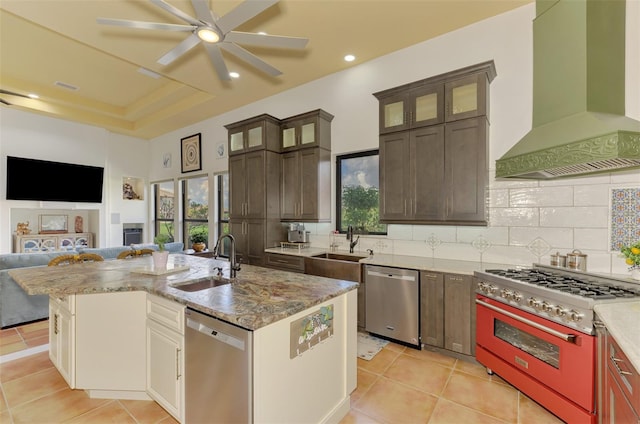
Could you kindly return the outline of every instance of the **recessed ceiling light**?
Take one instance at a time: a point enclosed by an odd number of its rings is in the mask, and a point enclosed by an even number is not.
[[[229,75],[232,78],[239,78],[239,73],[235,72],[230,72]]]
[[[350,54],[349,54],[345,56],[344,55],[344,60],[348,62],[351,62],[355,60],[355,56]]]
[[[256,34],[263,35],[267,35],[267,33],[263,31],[261,31]]]
[[[29,96],[28,97],[32,99],[37,99],[40,97],[37,94],[31,93],[27,95]]]

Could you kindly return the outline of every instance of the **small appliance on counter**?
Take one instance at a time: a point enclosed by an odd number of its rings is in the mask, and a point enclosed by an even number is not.
[[[293,243],[307,243],[309,240],[310,231],[305,231],[305,225],[301,223],[289,223],[288,238],[288,242]]]

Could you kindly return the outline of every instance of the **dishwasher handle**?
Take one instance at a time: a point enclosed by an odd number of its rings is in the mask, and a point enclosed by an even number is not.
[[[199,332],[207,336],[231,346],[239,350],[244,351],[245,349],[245,341],[233,336],[212,328],[191,318],[187,318],[187,327]]]
[[[389,278],[394,279],[410,281],[416,281],[416,277],[413,275],[405,275],[399,274],[385,273],[371,270],[367,270],[367,275],[377,277]]]

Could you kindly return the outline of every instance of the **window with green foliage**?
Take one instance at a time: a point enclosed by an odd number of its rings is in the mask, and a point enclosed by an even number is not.
[[[386,224],[380,224],[379,219],[379,157],[378,150],[369,151],[337,156],[336,170],[337,174],[336,204],[337,208],[337,230],[342,233],[346,232],[349,225],[353,226],[356,234],[387,234]]]
[[[182,180],[183,212],[183,241],[186,248],[190,248],[192,244],[191,238],[192,234],[204,235],[208,240],[208,234],[209,228],[208,224],[209,216],[209,180],[207,176],[203,176]]]
[[[174,181],[167,181],[153,184],[154,202],[154,212],[155,232],[154,237],[162,234],[168,236],[170,241],[175,241],[175,235],[174,223],[175,215],[175,198]]]

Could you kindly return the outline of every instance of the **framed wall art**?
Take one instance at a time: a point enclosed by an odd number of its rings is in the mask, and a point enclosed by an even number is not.
[[[181,139],[181,172],[183,173],[201,170],[202,169],[201,158],[201,132]]]

